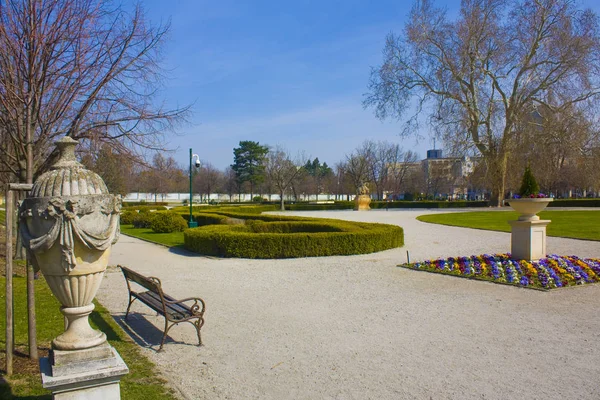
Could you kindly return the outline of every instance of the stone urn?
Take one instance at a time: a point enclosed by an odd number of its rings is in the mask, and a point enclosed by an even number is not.
[[[30,253],[35,268],[41,270],[52,292],[62,305],[61,311],[68,321],[67,330],[51,342],[54,350],[79,350],[91,348],[106,343],[106,335],[90,326],[87,318],[94,308],[93,300],[101,284],[110,254],[111,245],[117,241],[119,233],[119,215],[122,197],[109,194],[106,186],[101,177],[85,168],[75,158],[75,146],[79,143],[68,136],[56,142],[60,155],[58,161],[35,182],[29,196],[23,201],[20,211],[20,228],[24,244]]]
[[[518,219],[520,221],[536,221],[540,220],[539,216],[535,215],[537,214],[545,209],[549,203],[554,200],[551,198],[521,198],[519,199],[513,199],[509,200],[509,204],[513,209],[521,214]]]

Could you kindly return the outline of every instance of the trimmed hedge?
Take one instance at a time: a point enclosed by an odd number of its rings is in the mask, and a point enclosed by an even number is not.
[[[338,202],[331,204],[310,204],[306,203],[286,204],[285,205],[286,210],[295,211],[306,211],[329,210],[350,210],[354,208],[354,202]]]
[[[371,201],[370,207],[374,209],[395,208],[432,208],[436,209],[445,208],[487,207],[488,203],[485,201],[393,201],[388,203],[387,201]],[[333,204],[315,204],[301,203],[286,205],[286,210],[295,211],[337,210],[350,210],[354,209],[355,203],[352,201],[337,201]]]
[[[600,207],[600,199],[596,198],[591,198],[589,199],[556,199],[548,204],[548,207]]]
[[[157,233],[164,233],[181,232],[187,228],[187,225],[185,221],[179,214],[172,212],[157,212],[159,213],[154,213],[150,224],[150,228]]]
[[[148,202],[144,201],[132,202],[128,202],[124,201],[122,205],[131,206],[166,206],[170,203],[164,202]]]
[[[212,225],[184,231],[184,244],[187,249],[201,254],[222,257],[256,258],[267,259],[360,254],[370,253],[403,246],[403,228],[393,225],[362,223],[346,221],[301,218],[301,220],[286,220],[278,222],[247,221],[247,225]]]
[[[164,206],[158,205],[157,206],[151,205],[143,205],[141,206],[130,206],[122,207],[122,210],[129,211],[147,212],[152,211],[164,211],[168,209]]]
[[[369,206],[374,209],[379,209],[386,208],[386,204],[390,208],[430,208],[434,209],[455,208],[488,207],[488,201],[470,201],[460,200],[458,201],[394,201],[390,202],[382,201],[372,201]]]
[[[201,213],[195,212],[197,213],[192,213],[192,220],[197,222],[199,226],[214,225],[219,224],[223,224],[227,223],[228,217],[223,215],[212,213]],[[187,222],[189,221],[189,212],[185,213],[178,211],[176,213],[181,216],[184,221]]]

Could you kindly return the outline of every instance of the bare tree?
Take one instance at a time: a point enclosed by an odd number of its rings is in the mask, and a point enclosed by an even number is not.
[[[369,182],[370,176],[371,154],[364,148],[355,150],[352,154],[346,156],[346,161],[343,170],[351,182],[355,193],[358,193],[358,189],[365,183]]]
[[[141,187],[145,192],[155,194],[155,200],[160,194],[164,201],[164,196],[168,193],[178,191],[185,191],[187,179],[186,175],[182,169],[177,164],[175,160],[171,157],[165,158],[161,153],[156,153],[153,158],[152,167],[145,170],[140,173],[140,183]]]
[[[340,161],[334,165],[335,171],[336,187],[335,191],[336,195],[336,200],[342,200],[345,193],[346,197],[346,200],[349,200],[349,193],[355,193],[356,189],[355,185],[351,181],[350,175],[346,172],[347,164],[348,163]]]
[[[418,158],[417,154],[410,150],[405,152],[399,151],[394,151],[391,155],[390,161],[388,165],[388,171],[389,177],[388,186],[388,190],[395,194],[400,194],[402,190],[407,191],[404,186],[408,186],[407,182],[411,176],[411,172],[422,167],[418,163],[417,165]]]
[[[449,20],[444,10],[434,7],[432,0],[420,0],[415,3],[403,33],[399,35],[390,34],[386,41],[383,65],[373,69],[364,105],[374,107],[378,118],[403,117],[411,108],[413,98],[417,99],[416,113],[408,120],[407,129],[418,123],[420,113],[426,109],[431,124],[449,141],[461,141],[475,147],[485,159],[492,192],[492,205],[500,205],[504,196],[508,156],[513,149],[518,123],[526,118],[534,105],[542,105],[556,111],[580,103],[598,95],[600,88],[600,43],[597,14],[590,10],[579,10],[572,0],[464,0],[456,20]]]
[[[269,179],[278,191],[280,198],[280,210],[285,211],[284,198],[286,192],[306,171],[303,166],[305,162],[299,156],[296,161],[292,161],[288,153],[282,147],[276,147],[275,149],[271,149],[267,155],[266,162],[266,172]]]
[[[120,154],[104,143],[97,151],[88,153],[83,156],[81,161],[87,168],[96,172],[101,176],[110,192],[116,194],[126,195],[137,188],[133,188],[134,178],[134,163],[127,155]]]
[[[198,172],[194,177],[194,186],[198,191],[201,195],[204,194],[206,195],[206,200],[210,202],[210,195],[214,193],[219,184],[223,179],[223,173],[217,169],[210,163],[203,163],[202,166]]]
[[[54,139],[66,135],[86,143],[105,142],[122,154],[138,155],[146,149],[164,149],[163,136],[186,113],[187,109],[167,109],[156,99],[162,76],[159,64],[161,46],[170,25],[153,27],[149,25],[139,4],[130,12],[107,1],[99,0],[0,0],[0,143],[0,169],[22,180],[44,171],[52,162],[51,152]]]

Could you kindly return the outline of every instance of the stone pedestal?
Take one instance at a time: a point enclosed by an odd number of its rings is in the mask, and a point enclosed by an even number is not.
[[[49,358],[40,358],[40,368],[43,387],[52,391],[53,399],[58,400],[120,400],[120,379],[130,371],[116,350],[107,343],[93,348],[70,351],[52,350]]]
[[[363,210],[370,210],[370,206],[369,205],[371,201],[371,199],[369,195],[365,194],[362,194],[355,197],[355,205],[354,210],[362,211]]]
[[[518,220],[514,221],[509,221],[511,228],[511,255],[514,260],[529,260],[527,261],[537,260],[546,256],[546,227],[552,221],[548,220],[543,220],[521,221]]]

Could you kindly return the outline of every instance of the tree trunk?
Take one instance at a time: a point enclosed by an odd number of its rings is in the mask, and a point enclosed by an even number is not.
[[[281,211],[285,211],[284,200],[284,191],[280,191],[280,209]]]
[[[492,191],[489,204],[493,207],[499,207],[503,206],[507,168],[507,161],[508,155],[505,153],[492,158],[491,156],[489,159],[489,168],[488,173],[491,181]]]

